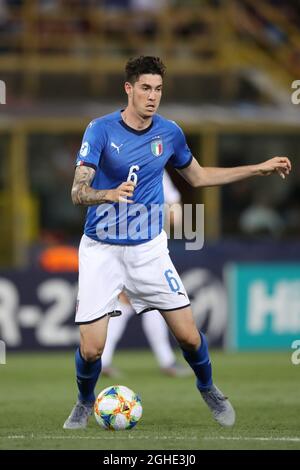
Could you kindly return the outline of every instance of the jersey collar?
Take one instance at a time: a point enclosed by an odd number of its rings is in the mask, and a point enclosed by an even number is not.
[[[122,109],[119,113],[120,117],[119,123],[128,131],[136,135],[142,135],[148,132],[153,127],[154,119],[155,116],[154,115],[151,124],[146,128],[142,130],[137,130],[127,125],[122,118],[121,113],[123,111]]]

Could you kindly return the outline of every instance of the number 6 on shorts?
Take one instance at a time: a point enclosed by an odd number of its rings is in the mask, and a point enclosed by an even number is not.
[[[170,289],[174,292],[175,292],[179,291],[180,287],[178,282],[174,275],[173,271],[170,269],[169,269],[164,272],[164,274],[166,279],[169,285]]]

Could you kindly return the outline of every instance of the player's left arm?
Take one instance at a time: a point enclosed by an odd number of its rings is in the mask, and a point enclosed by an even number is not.
[[[283,179],[291,172],[291,161],[286,157],[275,157],[261,163],[252,165],[247,165],[229,168],[213,167],[201,167],[194,157],[189,167],[177,170],[190,185],[194,187],[201,187],[221,185],[231,183],[254,176],[267,176],[276,173]]]

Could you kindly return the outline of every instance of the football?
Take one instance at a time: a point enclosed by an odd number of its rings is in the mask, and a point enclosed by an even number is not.
[[[142,409],[141,398],[133,391],[127,387],[122,385],[115,385],[106,388],[97,396],[94,407],[94,414],[97,422],[102,428],[113,430],[119,430],[132,429],[139,421],[142,415]]]

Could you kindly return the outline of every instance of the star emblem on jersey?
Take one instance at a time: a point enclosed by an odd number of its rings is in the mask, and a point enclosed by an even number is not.
[[[163,144],[162,139],[158,139],[151,142],[151,150],[153,155],[157,157],[161,156],[163,152]]]

